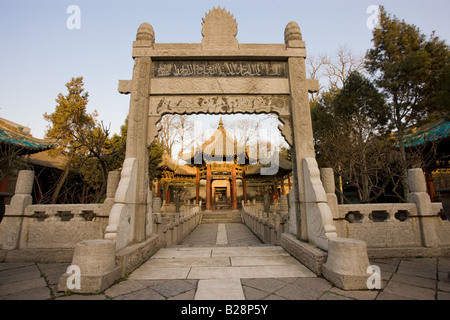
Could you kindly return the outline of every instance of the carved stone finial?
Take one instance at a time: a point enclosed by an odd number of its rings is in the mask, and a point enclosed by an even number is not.
[[[136,40],[139,41],[151,41],[152,45],[155,41],[155,36],[153,28],[149,23],[142,23],[139,27],[137,33]]]
[[[218,8],[214,8],[208,12],[202,20],[202,37],[203,35],[202,43],[203,47],[231,47],[235,46],[237,49],[238,42],[236,38],[237,32],[237,25],[236,20],[231,13],[226,11],[226,9],[219,6]]]
[[[302,40],[302,35],[299,27],[297,23],[293,21],[292,21],[287,24],[284,34],[285,43],[289,46],[293,46],[290,44],[294,44],[294,46],[298,45]]]

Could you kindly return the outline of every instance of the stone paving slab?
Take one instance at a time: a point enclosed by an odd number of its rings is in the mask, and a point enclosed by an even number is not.
[[[216,240],[216,245],[227,245],[228,243],[228,239],[227,235],[226,228],[225,224],[221,223],[218,226],[218,228]]]
[[[204,258],[189,258],[177,259],[173,258],[167,259],[158,258],[152,259],[148,262],[153,266],[162,268],[169,267],[186,267],[184,266],[197,267],[205,266],[212,267],[226,267],[231,265],[229,257],[210,257],[206,259]]]
[[[230,256],[228,257],[237,256],[243,256],[247,257],[252,256],[291,256],[280,247],[272,246],[265,247],[219,247],[212,250],[212,257],[225,256]]]
[[[131,274],[127,279],[123,279],[100,294],[86,295],[57,292],[57,282],[61,274],[65,272],[69,264],[23,263],[0,263],[0,300],[180,300],[192,300],[202,298],[202,291],[209,289],[211,293],[215,286],[219,292],[216,298],[222,300],[232,297],[249,300],[450,300],[450,280],[447,275],[450,270],[450,257],[426,258],[402,258],[374,259],[369,262],[380,267],[383,286],[380,290],[342,291],[325,279],[312,273],[305,267],[306,273],[289,277],[289,268],[299,266],[304,267],[286,253],[281,248],[262,244],[244,225],[234,224],[225,224],[229,244],[217,245],[218,224],[210,224],[205,228],[201,228],[187,237],[188,242],[161,250],[146,262],[152,261],[154,265],[145,263]],[[210,268],[211,275],[217,277],[217,271],[212,268],[225,269],[236,272],[237,276],[224,279],[203,279],[204,275],[198,279],[188,279],[197,273],[202,274],[200,268]],[[266,278],[260,278],[253,272],[243,271],[252,268],[259,268]],[[221,296],[226,286],[229,286],[229,293]],[[162,272],[166,274],[166,278],[159,278]],[[208,243],[202,243],[203,239],[208,239]],[[202,236],[201,231],[207,232]],[[214,296],[210,294],[206,299]]]
[[[245,300],[244,293],[239,279],[226,279],[210,279],[200,280],[198,283],[197,292],[196,292],[194,300]]]
[[[189,271],[188,279],[232,279],[255,278],[300,277],[315,277],[316,275],[302,265],[277,265],[275,266],[256,266],[234,267],[192,267],[190,273]]]
[[[187,266],[188,267],[155,267],[151,265],[143,265],[132,273],[130,277],[131,280],[165,279],[187,279],[189,272],[190,274],[191,267]]]
[[[435,300],[435,291],[431,289],[424,288],[413,285],[408,284],[394,281],[390,281],[384,289],[384,293],[387,293],[402,296],[413,299],[422,300]]]
[[[288,256],[279,256],[275,259],[269,256],[248,256],[250,257],[242,256],[231,256],[230,258],[232,266],[263,266],[286,265],[291,264],[296,266],[299,262],[292,257]]]
[[[437,282],[436,280],[430,278],[426,278],[398,273],[397,273],[392,276],[390,280],[394,282],[397,282],[416,286],[433,290],[436,288]]]
[[[200,248],[196,250],[181,250],[182,248],[177,249],[175,248],[163,248],[158,251],[151,259],[162,259],[185,258],[200,258],[202,257],[207,258],[211,257],[211,249],[204,249]]]

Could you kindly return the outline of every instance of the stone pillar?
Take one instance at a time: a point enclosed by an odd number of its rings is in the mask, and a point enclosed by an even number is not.
[[[34,179],[34,171],[28,170],[23,170],[19,172],[16,184],[15,193],[11,200],[10,204],[5,213],[5,217],[2,223],[4,228],[3,243],[2,249],[6,250],[19,249],[19,245],[23,219],[22,215],[24,215],[26,207],[32,204],[32,196],[31,196]],[[20,216],[18,217],[8,217],[8,215]]]
[[[304,158],[314,158],[315,154],[314,150],[312,126],[307,85],[305,61],[306,53],[304,57],[288,57],[291,114],[291,125],[293,132],[294,147],[292,155],[293,159],[294,174],[293,176],[296,192],[292,195],[295,206],[295,210],[296,216],[291,218],[291,223],[296,223],[297,238],[305,241],[308,239],[306,222],[307,219],[306,214],[305,191],[302,160]],[[302,36],[298,24],[294,22],[290,22],[286,27],[285,32],[285,41],[287,48],[305,48],[305,44],[302,40]]]
[[[211,165],[209,164],[206,165],[207,170],[206,177],[206,211],[210,211],[211,209]]]
[[[161,209],[161,198],[159,197],[155,197],[154,199],[153,197],[152,210],[154,214],[156,213],[160,213]]]
[[[130,104],[128,118],[128,127],[126,149],[126,158],[134,158],[138,160],[138,176],[134,203],[136,203],[134,241],[139,242],[145,240],[146,236],[145,232],[147,207],[147,198],[149,185],[148,170],[148,148],[153,140],[149,131],[156,135],[155,128],[149,125],[149,107],[150,81],[152,62],[151,57],[135,54],[140,50],[144,50],[149,48],[153,48],[155,38],[153,29],[151,25],[147,23],[142,23],[138,29],[137,33],[136,40],[133,44],[133,54],[134,64],[133,77],[131,83],[131,91]],[[121,85],[119,82],[119,91]]]
[[[409,198],[409,202],[416,203],[419,217],[420,228],[422,236],[422,244],[426,247],[438,247],[438,239],[436,233],[436,227],[435,225],[436,221],[433,216],[433,214],[430,196],[427,192],[427,188],[425,178],[422,169],[418,168],[408,170],[408,182],[410,191]]]
[[[339,210],[337,197],[335,193],[335,186],[334,173],[332,168],[321,168],[320,171],[320,175],[326,194],[328,206],[330,207],[334,219],[338,219],[339,217]]]
[[[280,200],[280,217],[282,218],[287,214],[288,214],[289,207],[288,206],[288,200],[286,195],[281,195]]]
[[[120,178],[120,171],[112,171],[108,173],[107,187],[106,194],[106,198],[103,204],[102,211],[104,216],[108,216],[112,207],[114,204],[115,194],[119,184]]]

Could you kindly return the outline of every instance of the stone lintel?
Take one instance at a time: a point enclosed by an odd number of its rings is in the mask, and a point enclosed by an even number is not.
[[[151,79],[151,82],[150,86],[152,95],[191,94],[289,94],[289,84],[287,79],[250,78],[195,78],[195,82],[192,78],[160,78],[158,79]]]
[[[319,92],[319,81],[317,80],[307,79],[306,82],[307,89],[309,93],[315,93]]]
[[[250,114],[259,113],[273,113],[277,114],[283,119],[289,117],[289,95],[244,95],[231,94],[227,95],[164,95],[160,96],[156,95],[150,97],[149,114],[151,121],[157,121],[161,115],[168,113],[189,114],[202,113],[219,114],[242,113]],[[290,127],[287,123],[285,126]]]
[[[155,44],[153,48],[146,46],[134,46],[132,54],[133,58],[141,56],[149,56],[153,58],[157,58],[184,59],[188,58],[209,59],[215,58],[219,59],[236,58],[268,59],[269,58],[275,60],[285,60],[289,57],[306,57],[306,49],[303,47],[289,48],[284,44],[239,44],[239,49],[229,49],[225,48],[217,49],[202,49],[201,44]]]
[[[118,88],[118,92],[122,94],[130,94],[132,90],[132,80],[119,80]]]

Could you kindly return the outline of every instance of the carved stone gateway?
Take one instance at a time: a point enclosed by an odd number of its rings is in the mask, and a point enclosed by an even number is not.
[[[208,12],[203,19],[202,28],[203,40],[197,44],[165,44],[155,43],[155,34],[151,25],[145,22],[139,27],[133,47],[134,70],[132,80],[119,80],[119,93],[131,94],[126,155],[127,171],[131,160],[137,171],[131,179],[122,173],[121,190],[127,197],[116,193],[116,203],[111,212],[110,225],[107,230],[107,239],[121,239],[116,245],[117,250],[129,243],[143,241],[150,235],[146,234],[146,217],[150,209],[148,197],[148,148],[157,135],[157,124],[164,114],[192,114],[275,113],[283,124],[278,127],[292,149],[294,168],[294,192],[290,199],[289,230],[298,240],[307,241],[322,249],[327,250],[327,239],[336,237],[336,230],[332,222],[332,215],[321,180],[315,157],[308,93],[316,91],[319,84],[315,81],[307,80],[305,67],[306,49],[298,24],[289,21],[284,32],[284,44],[240,44],[237,39],[237,23],[233,16],[220,6]]]

